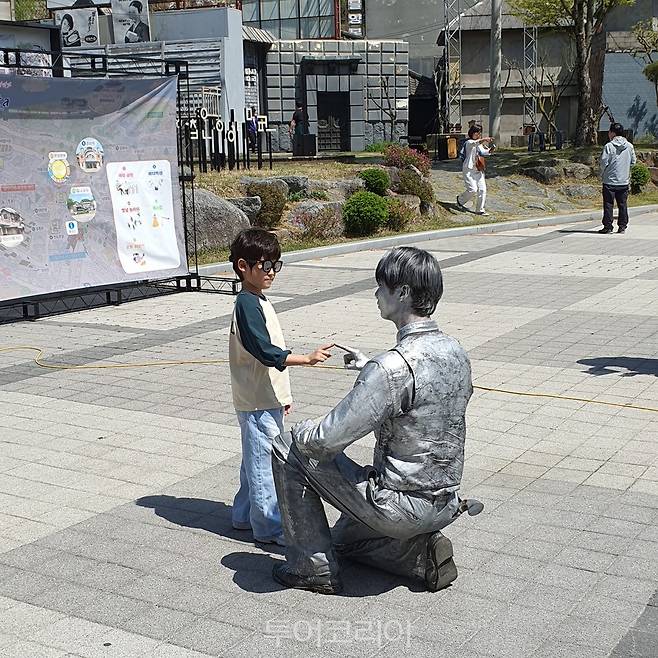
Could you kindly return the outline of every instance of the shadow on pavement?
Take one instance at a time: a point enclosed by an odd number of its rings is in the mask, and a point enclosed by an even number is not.
[[[232,506],[218,501],[196,498],[188,498],[165,495],[154,495],[141,498],[135,501],[138,506],[152,508],[156,515],[172,523],[185,527],[204,530],[208,532],[239,541],[252,542],[253,538],[250,530],[237,530],[232,527],[231,516]],[[254,542],[257,546],[266,546],[268,551],[278,553],[282,552],[281,547],[271,544],[262,544]]]
[[[221,561],[222,565],[234,571],[233,582],[244,591],[255,593],[268,593],[286,589],[273,580],[271,574],[272,568],[279,561],[268,555],[244,552],[236,552],[223,557]],[[341,573],[344,585],[344,591],[338,596],[350,598],[375,596],[394,589],[403,585],[412,591],[425,591],[424,587],[413,582],[387,573],[345,561],[345,567]]]
[[[588,373],[592,375],[599,376],[611,374],[617,374],[624,377],[630,377],[638,375],[652,375],[658,377],[658,359],[654,359],[635,357],[599,357],[578,360],[577,363],[590,367]]]

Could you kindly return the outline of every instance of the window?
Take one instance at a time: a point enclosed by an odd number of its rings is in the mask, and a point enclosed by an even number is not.
[[[277,38],[280,38],[280,21],[276,20],[270,21],[261,21],[261,28],[268,31]]]
[[[281,29],[281,33],[280,35],[281,39],[285,39],[294,40],[299,38],[298,30],[299,26],[299,23],[297,19],[291,19],[287,20],[282,20],[280,23]]]
[[[283,19],[298,18],[298,0],[280,0],[279,7],[280,5],[280,16],[283,21]]]
[[[319,15],[324,16],[332,16],[333,18],[334,12],[334,4],[333,0],[319,0]]]
[[[320,0],[301,0],[300,14],[302,17],[306,17],[315,16],[319,15],[319,8]]]
[[[320,25],[319,30],[320,34],[320,38],[333,38],[335,30],[333,15],[329,17],[320,18]]]
[[[320,36],[319,19],[316,17],[312,18],[301,18],[301,31],[300,38],[309,38],[313,39],[321,37]]]
[[[279,3],[278,0],[261,0],[261,17],[262,21],[275,20],[279,18],[278,7]]]
[[[242,8],[243,14],[243,22],[247,23],[250,22],[255,22],[259,21],[259,0],[243,0],[243,4]]]

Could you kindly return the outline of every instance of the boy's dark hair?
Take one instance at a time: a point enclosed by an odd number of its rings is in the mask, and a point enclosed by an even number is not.
[[[276,235],[263,229],[256,228],[244,229],[239,233],[231,244],[229,259],[237,276],[242,280],[242,274],[239,270],[237,264],[239,259],[243,259],[251,265],[262,259],[274,261],[279,260],[281,255],[281,248]]]
[[[622,124],[615,122],[610,125],[609,131],[613,133],[617,136],[624,136],[625,130]]]
[[[405,285],[409,287],[414,311],[421,317],[428,317],[433,314],[443,293],[443,284],[442,275],[438,261],[429,252],[413,247],[400,247],[394,249],[381,259],[376,268],[376,280],[379,285],[384,285],[391,291]]]
[[[482,133],[482,127],[477,125],[475,125],[470,127],[468,131],[468,135],[469,139],[472,139],[474,134],[477,133]]]

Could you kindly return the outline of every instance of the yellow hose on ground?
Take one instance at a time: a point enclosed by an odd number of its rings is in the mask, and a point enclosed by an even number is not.
[[[54,370],[91,370],[140,368],[191,365],[212,365],[227,364],[229,359],[199,360],[170,360],[130,363],[126,364],[88,364],[82,365],[60,364],[51,364],[43,362],[44,352],[42,348],[31,346],[19,345],[0,348],[0,352],[28,351],[37,352],[32,361],[39,367]],[[626,403],[621,403],[548,393],[534,392],[526,392],[474,385],[474,389],[489,392],[518,396],[557,399],[629,409],[658,413],[658,408],[648,407]],[[343,367],[331,365],[318,365],[314,366],[304,366],[316,369],[331,369],[350,373],[354,372]]]

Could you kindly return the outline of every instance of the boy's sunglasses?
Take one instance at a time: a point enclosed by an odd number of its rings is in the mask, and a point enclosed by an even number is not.
[[[253,267],[255,265],[260,264],[262,269],[264,273],[268,273],[273,270],[276,273],[280,272],[283,266],[283,261],[279,260],[278,261],[264,260],[260,260],[258,261],[247,261],[249,265]]]

